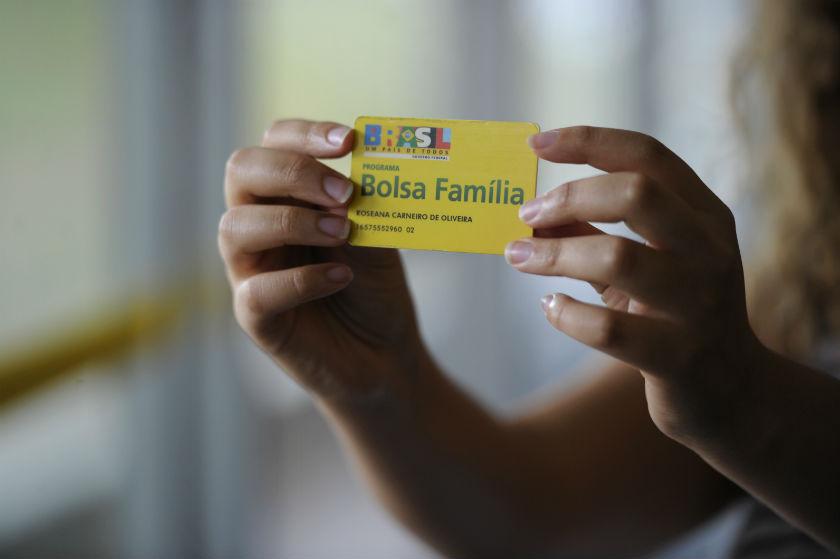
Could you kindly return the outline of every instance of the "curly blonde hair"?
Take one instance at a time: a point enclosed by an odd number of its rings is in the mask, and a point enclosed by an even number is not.
[[[840,0],[767,0],[760,3],[755,32],[736,63],[734,77],[735,104],[753,156],[753,193],[765,226],[760,228],[762,250],[748,269],[748,289],[751,319],[760,338],[771,347],[794,357],[806,358],[820,341],[840,334],[840,149]],[[764,93],[771,111],[756,110],[757,93]],[[776,116],[771,122],[767,118],[767,112]]]

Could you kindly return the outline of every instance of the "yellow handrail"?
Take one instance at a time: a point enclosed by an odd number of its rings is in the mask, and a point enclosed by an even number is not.
[[[164,291],[161,296],[139,298],[112,311],[100,312],[73,322],[72,327],[63,329],[54,335],[40,336],[37,341],[9,356],[0,356],[0,407],[38,389],[75,370],[84,363],[114,358],[135,348],[162,340],[189,308],[198,303],[206,303],[207,284],[193,281],[191,289],[180,288]]]

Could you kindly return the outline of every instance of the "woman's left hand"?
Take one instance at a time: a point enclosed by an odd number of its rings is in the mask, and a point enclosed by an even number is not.
[[[599,289],[606,306],[587,304],[562,294],[547,295],[541,302],[547,318],[555,328],[580,341],[638,368],[644,377],[649,413],[662,432],[686,444],[707,438],[738,423],[738,402],[752,390],[753,365],[765,350],[752,331],[747,318],[743,272],[733,215],[686,163],[659,142],[640,133],[593,127],[573,127],[542,132],[529,140],[539,158],[558,163],[588,164],[608,173],[566,183],[522,206],[519,217],[536,231],[534,237],[514,241],[505,249],[508,262],[522,272],[587,280]],[[570,226],[588,222],[623,222],[645,242],[602,233],[565,235]]]

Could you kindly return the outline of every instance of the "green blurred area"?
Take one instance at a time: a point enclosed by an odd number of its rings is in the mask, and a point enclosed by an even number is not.
[[[248,101],[246,107],[246,129],[252,132],[266,127],[272,119],[296,117],[351,123],[359,115],[451,116],[451,101],[459,96],[462,85],[458,83],[457,21],[453,4],[444,0],[414,3],[377,0],[363,3],[315,0],[307,2],[262,2],[245,9],[243,27],[248,30],[248,57],[244,60]],[[349,171],[349,161],[341,161],[335,167]]]
[[[107,75],[107,3],[97,0],[76,0],[44,2],[19,0],[4,3],[3,16],[0,20],[0,49],[4,54],[0,59],[0,73],[3,77],[2,102],[0,106],[3,128],[0,140],[5,158],[7,150],[15,151],[15,146],[32,138],[43,138],[42,130],[65,131],[87,128],[86,124],[96,120],[102,102],[108,100],[103,88]]]
[[[107,263],[109,229],[107,211],[113,166],[112,133],[108,118],[114,103],[110,73],[110,3],[96,0],[41,1],[4,1],[0,23],[0,77],[0,185],[0,258],[4,290],[0,291],[0,349],[12,346],[52,322],[90,308],[108,288]]]

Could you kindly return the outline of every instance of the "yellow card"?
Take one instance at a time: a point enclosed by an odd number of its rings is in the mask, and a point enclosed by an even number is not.
[[[351,179],[356,189],[348,211],[352,226],[349,241],[351,245],[501,254],[508,242],[533,233],[518,217],[518,208],[536,195],[537,158],[527,144],[527,137],[539,131],[534,123],[373,117],[362,116],[355,121],[356,143],[352,154]]]

